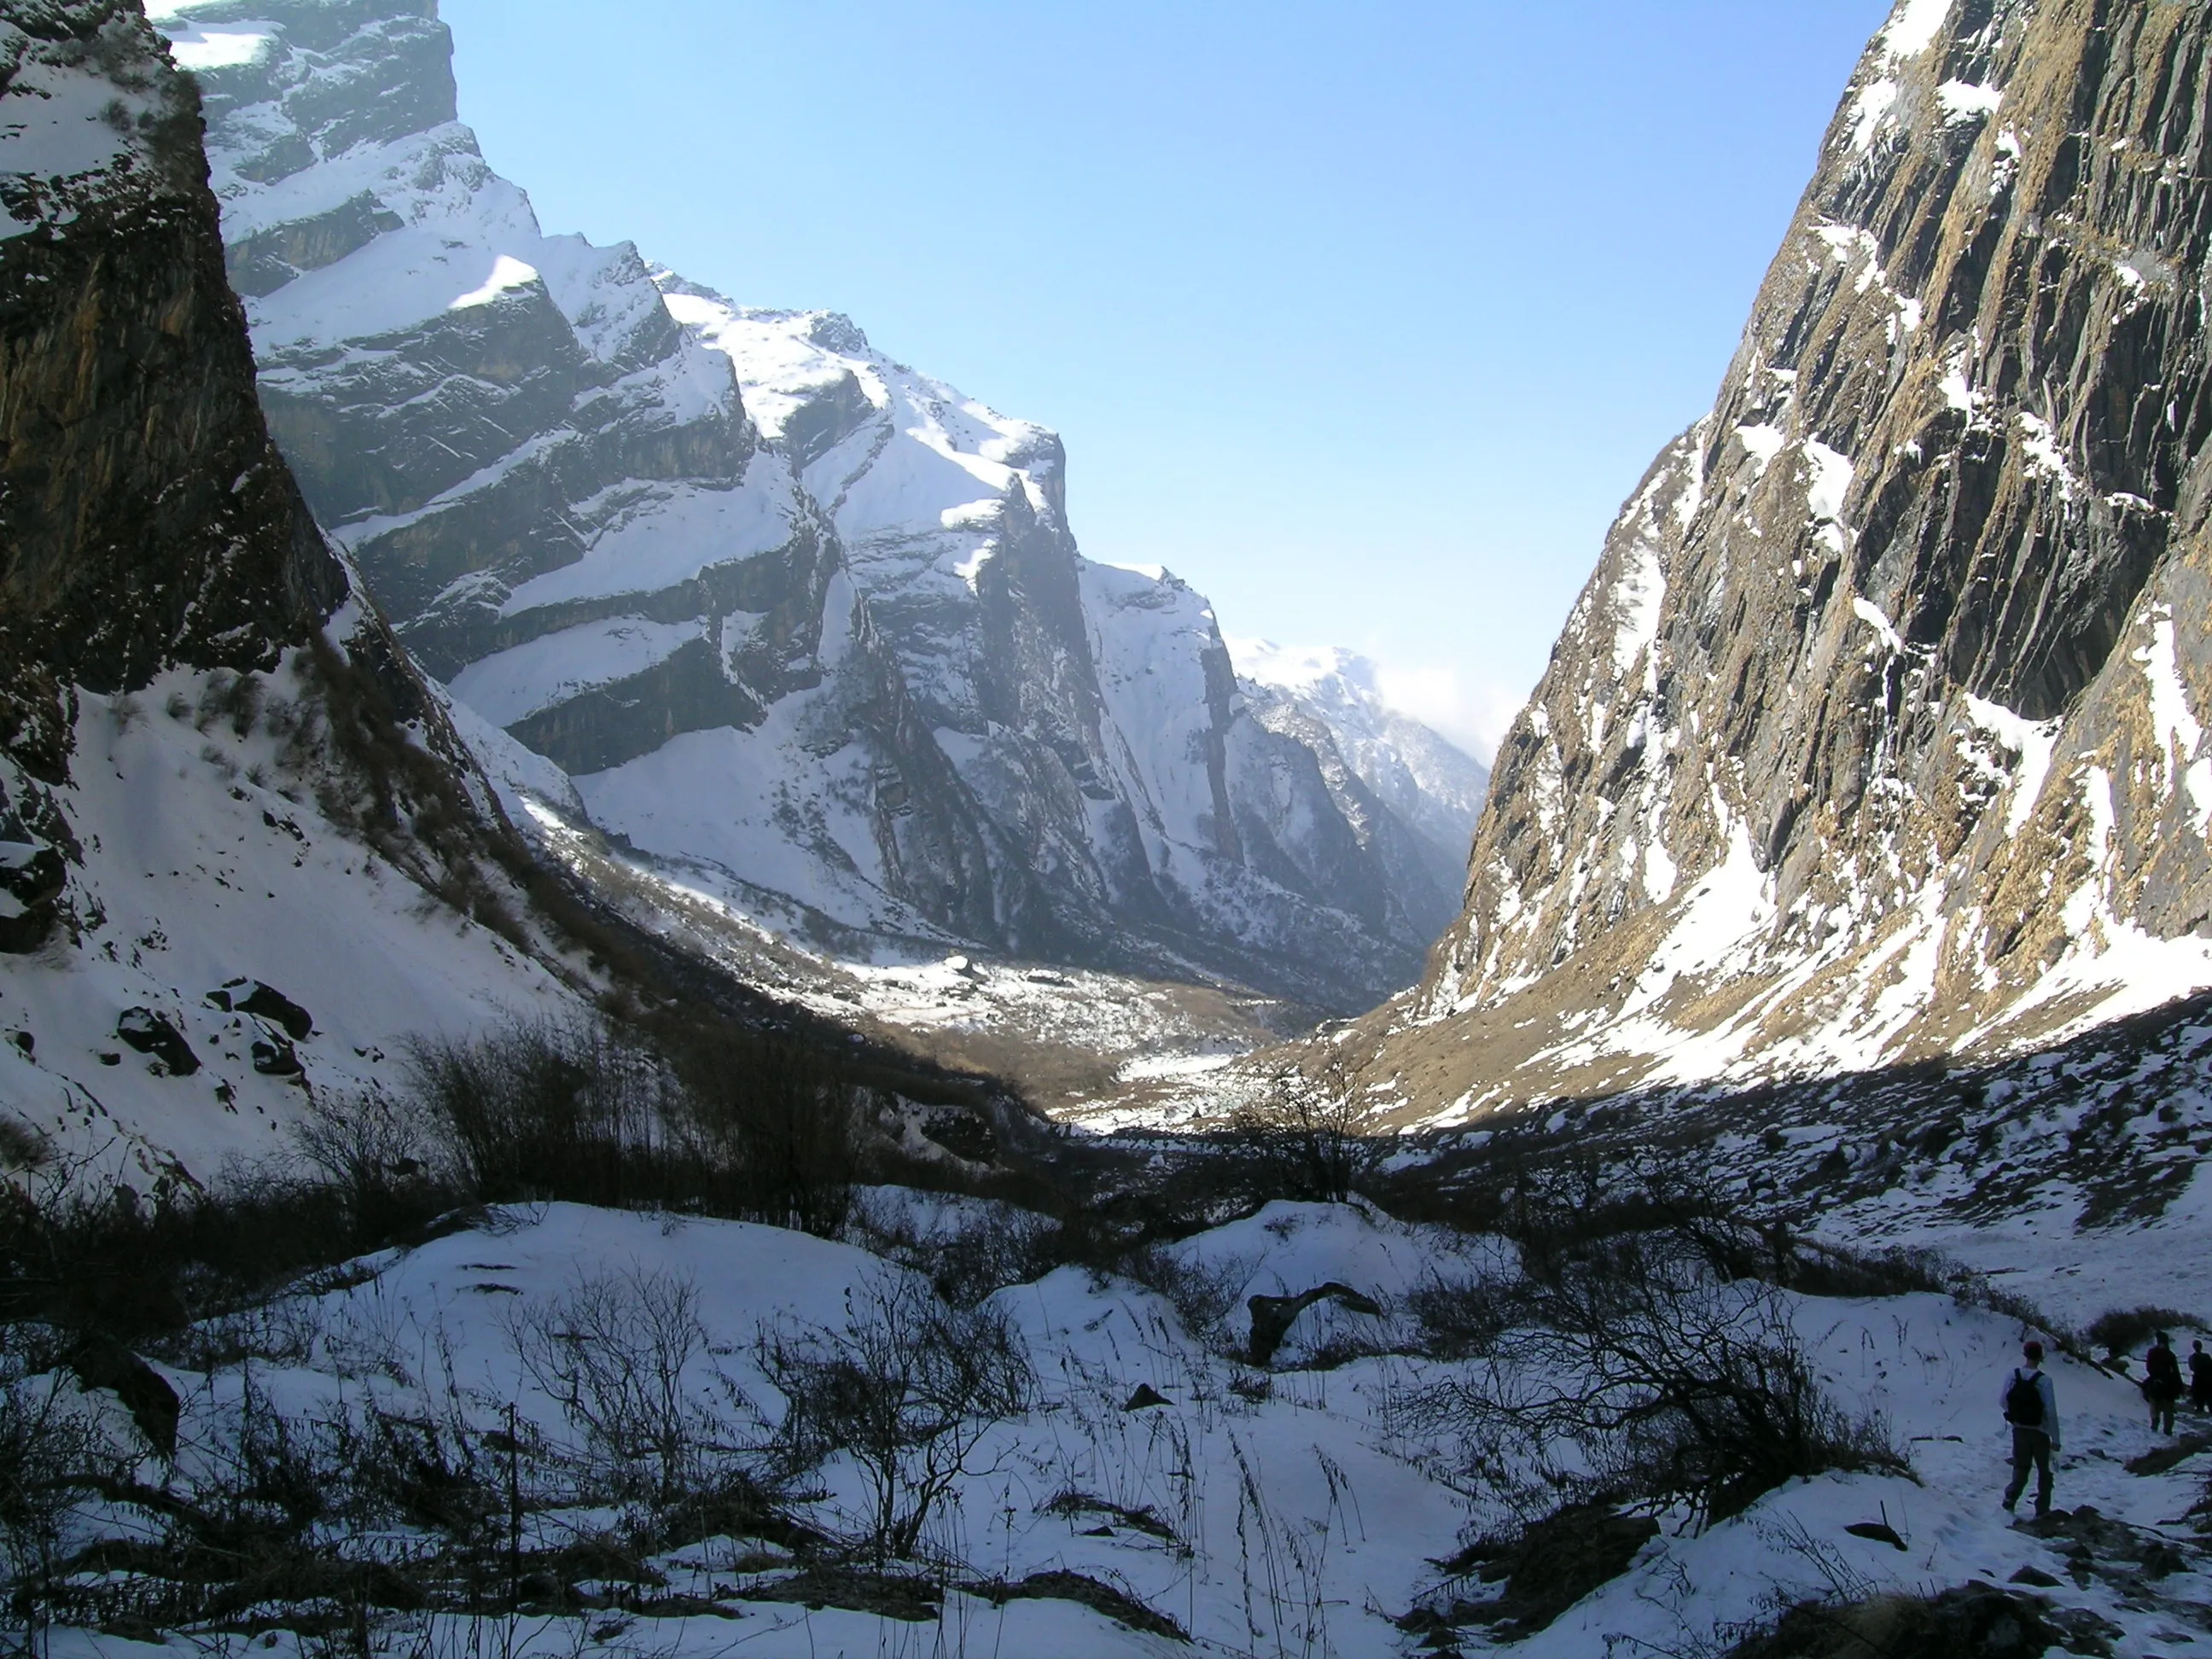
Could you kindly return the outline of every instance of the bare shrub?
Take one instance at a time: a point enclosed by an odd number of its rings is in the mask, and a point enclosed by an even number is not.
[[[2153,1334],[2160,1330],[2206,1328],[2196,1316],[2176,1310],[2152,1305],[2109,1310],[2093,1322],[2084,1334],[2089,1342],[2114,1356],[2125,1356],[2139,1346],[2147,1346]]]
[[[89,1552],[94,1559],[120,1550],[106,1565],[152,1571],[140,1581],[133,1616],[161,1625],[235,1619],[251,1608],[347,1600],[348,1579],[358,1580],[360,1567],[343,1559],[342,1543],[389,1518],[363,1508],[362,1475],[366,1448],[349,1416],[295,1417],[279,1409],[247,1371],[234,1401],[213,1413],[192,1452],[186,1477],[155,1490],[125,1476],[104,1483],[103,1494],[147,1519],[139,1547],[112,1540]],[[112,1618],[116,1607],[101,1604],[125,1587],[84,1583],[68,1609],[76,1622]]]
[[[8,1311],[132,1345],[173,1336],[193,1319],[253,1303],[294,1274],[356,1254],[357,1243],[342,1199],[327,1188],[285,1177],[264,1167],[231,1165],[208,1188],[159,1181],[149,1200],[125,1184],[108,1185],[81,1159],[59,1156],[21,1186],[0,1186],[0,1302]]]
[[[1048,1217],[1008,1205],[995,1205],[973,1211],[955,1209],[947,1225],[932,1226],[921,1222],[896,1198],[878,1190],[872,1202],[856,1202],[842,1236],[878,1256],[925,1274],[940,1297],[954,1307],[975,1307],[1001,1289],[1036,1279],[1061,1263],[1062,1227]]]
[[[53,1366],[53,1357],[39,1352],[38,1333],[23,1327],[9,1327],[0,1342],[0,1570],[4,1570],[4,1611],[7,1622],[21,1633],[25,1651],[38,1652],[52,1605],[52,1596],[94,1470],[112,1461],[98,1423],[66,1371]]]
[[[797,1042],[737,1033],[693,1041],[673,1066],[633,1039],[599,1023],[515,1022],[471,1040],[447,1039],[418,1045],[410,1056],[415,1102],[459,1186],[482,1202],[568,1200],[607,1206],[678,1207],[836,1236],[849,1216],[859,1165],[861,1091],[840,1076],[826,1056]]]
[[[1954,1294],[1967,1271],[1930,1248],[1905,1246],[1875,1252],[1852,1250],[1800,1239],[1790,1281],[1792,1287],[1814,1295],[1857,1297],[1881,1297],[1917,1293]]]
[[[1493,1341],[1492,1364],[1479,1374],[1440,1383],[1416,1396],[1416,1419],[1460,1431],[1471,1444],[1513,1449],[1561,1489],[1592,1502],[1629,1498],[1665,1504],[1684,1502],[1705,1522],[1727,1518],[1787,1480],[1835,1468],[1905,1470],[1878,1421],[1848,1419],[1820,1388],[1781,1291],[1758,1279],[1718,1279],[1695,1240],[1657,1231],[1607,1239],[1556,1256],[1545,1276],[1526,1280],[1514,1294],[1510,1322]]]
[[[312,1296],[283,1296],[217,1313],[149,1346],[149,1352],[173,1364],[205,1373],[255,1359],[282,1365],[306,1365],[313,1360],[326,1334],[320,1310]]]
[[[1256,1254],[1207,1260],[1157,1244],[1132,1253],[1123,1265],[1127,1276],[1169,1301],[1188,1334],[1222,1351],[1241,1352],[1242,1347],[1228,1325],[1262,1258]]]
[[[289,739],[300,730],[302,718],[298,706],[289,699],[276,698],[264,701],[261,720],[262,728],[275,738]]]
[[[317,1096],[289,1132],[296,1154],[318,1176],[343,1194],[362,1232],[374,1237],[422,1207],[435,1179],[428,1142],[432,1127],[416,1103],[370,1091]]]
[[[580,1454],[605,1496],[662,1512],[713,1483],[721,1467],[738,1454],[734,1409],[741,1396],[708,1362],[708,1337],[698,1316],[698,1288],[687,1279],[642,1271],[583,1279],[558,1301],[520,1314],[509,1325],[510,1341],[528,1378],[558,1406],[581,1437]]]
[[[0,1170],[27,1171],[39,1170],[52,1161],[54,1155],[52,1141],[34,1126],[10,1115],[0,1114]]]
[[[1431,1277],[1407,1292],[1406,1304],[1419,1325],[1423,1352],[1436,1358],[1455,1359],[1486,1355],[1510,1322],[1515,1310],[1515,1291],[1484,1279]]]
[[[932,1513],[957,1482],[985,1472],[971,1466],[991,1429],[1028,1408],[1035,1384],[1024,1350],[1004,1315],[990,1307],[961,1310],[946,1305],[917,1276],[884,1275],[848,1294],[847,1317],[839,1328],[763,1327],[756,1346],[760,1367],[787,1402],[773,1444],[779,1468],[787,1476],[813,1471],[840,1454],[851,1456],[866,1480],[869,1503],[865,1547],[878,1568],[889,1560],[914,1559]]]
[[[249,735],[258,716],[265,686],[258,674],[217,669],[210,676],[200,694],[193,723],[203,733],[219,720],[228,723],[239,738]]]
[[[665,1146],[665,1073],[648,1054],[594,1023],[516,1022],[471,1040],[446,1039],[420,1042],[410,1056],[416,1101],[441,1139],[464,1184],[481,1200],[496,1202],[562,1199],[616,1206],[662,1196],[653,1167]]]
[[[837,1234],[851,1214],[854,1184],[858,1177],[860,1091],[836,1073],[821,1053],[793,1042],[727,1036],[694,1042],[681,1060],[682,1093],[676,1103],[684,1133],[710,1163],[729,1173],[737,1208],[748,1218],[828,1237]]]
[[[1293,1066],[1279,1072],[1267,1094],[1256,1102],[1237,1108],[1230,1117],[1231,1143],[1254,1170],[1265,1194],[1318,1202],[1346,1202],[1381,1159],[1380,1143],[1365,1133],[1364,1115],[1357,1103],[1355,1082],[1340,1057],[1332,1056],[1313,1077]]]
[[[1778,1286],[1796,1285],[1802,1267],[1797,1237],[1778,1216],[1753,1212],[1703,1168],[1672,1157],[1612,1173],[1594,1165],[1567,1166],[1547,1179],[1521,1181],[1505,1200],[1498,1219],[1498,1229],[1519,1245],[1527,1271],[1539,1278],[1609,1240],[1664,1236],[1671,1251],[1723,1279],[1758,1279]]]

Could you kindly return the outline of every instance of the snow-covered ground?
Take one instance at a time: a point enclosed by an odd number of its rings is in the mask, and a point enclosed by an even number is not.
[[[936,1614],[915,1619],[775,1599],[788,1553],[757,1538],[712,1537],[651,1560],[682,1608],[495,1620],[380,1613],[374,1639],[381,1651],[573,1654],[591,1645],[653,1655],[1402,1655],[1415,1644],[1394,1620],[1441,1589],[1480,1600],[1472,1580],[1448,1587],[1436,1561],[1510,1518],[1468,1473],[1463,1447],[1416,1430],[1400,1407],[1412,1389],[1488,1363],[1413,1358],[1407,1296],[1425,1282],[1510,1273],[1514,1255],[1502,1243],[1396,1224],[1357,1207],[1282,1204],[1164,1251],[1158,1290],[1069,1266],[990,1298],[1017,1334],[1038,1382],[1030,1409],[983,1434],[922,1539],[946,1589]],[[1514,1650],[1540,1658],[1677,1651],[1802,1599],[2030,1579],[2057,1608],[2085,1607],[2118,1629],[2112,1653],[2135,1659],[2209,1639],[2212,1583],[2185,1516],[2208,1472],[2202,1454],[2153,1476],[2128,1474],[2124,1462],[2157,1446],[2130,1384],[2069,1360],[2054,1368],[2063,1434],[2057,1499],[2169,1541],[2182,1565],[2144,1592],[2125,1594],[1998,1510],[2005,1442],[1996,1398],[2021,1328],[1938,1296],[1790,1300],[1790,1313],[1824,1385],[1847,1412],[1881,1413],[1912,1475],[1830,1475],[1792,1482],[1705,1531],[1671,1511],[1626,1570]],[[529,1373],[526,1335],[590,1285],[689,1286],[702,1339],[681,1371],[692,1401],[734,1434],[765,1435],[784,1409],[757,1358],[763,1331],[839,1327],[907,1270],[860,1247],[750,1224],[552,1206],[495,1212],[475,1229],[362,1262],[336,1289],[278,1305],[260,1321],[262,1357],[165,1373],[185,1403],[179,1468],[207,1456],[234,1424],[250,1382],[257,1409],[322,1424],[382,1416],[573,1445],[578,1429]],[[1303,1291],[1334,1279],[1378,1301],[1377,1317],[1323,1304],[1302,1316],[1271,1370],[1241,1362],[1244,1297]],[[994,1601],[957,1588],[1077,1573],[1188,1632],[1188,1644],[1060,1598]],[[1018,1230],[1019,1212],[884,1189],[866,1207],[915,1234]],[[797,1514],[835,1537],[853,1535],[866,1496],[849,1459],[836,1458]],[[527,1548],[613,1521],[605,1509],[533,1515]],[[54,1653],[124,1656],[151,1646],[85,1631],[58,1635]],[[245,1650],[244,1638],[176,1638],[198,1653]],[[280,1655],[314,1646],[276,1629],[254,1642]],[[1875,1522],[1894,1529],[1896,1543],[1846,1531]],[[1329,1348],[1364,1356],[1316,1369]]]
[[[0,1101],[65,1159],[144,1188],[178,1165],[204,1181],[230,1158],[268,1157],[312,1092],[371,1090],[399,1081],[411,1042],[469,1035],[512,1018],[566,1018],[583,1004],[539,962],[444,903],[318,808],[321,758],[294,753],[292,725],[316,704],[294,654],[259,683],[268,689],[248,731],[221,708],[217,678],[173,669],[138,694],[112,697],[79,691],[72,783],[60,806],[84,859],[70,874],[70,923],[35,954],[9,957],[0,985]],[[167,1023],[190,1055],[134,1046],[123,1033],[133,1011]],[[277,1003],[242,1009],[257,984],[277,994],[307,1024],[289,1030]]]

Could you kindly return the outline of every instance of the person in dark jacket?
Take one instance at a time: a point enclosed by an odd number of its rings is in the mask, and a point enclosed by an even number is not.
[[[2150,1410],[2151,1425],[2154,1431],[2170,1435],[2175,1431],[2175,1412],[2184,1390],[2180,1364],[2172,1347],[2168,1332],[2157,1331],[2154,1343],[2146,1355],[2146,1376],[2142,1389]]]
[[[2188,1363],[2191,1383],[2191,1404],[2197,1412],[2212,1413],[2212,1354],[2206,1354],[2202,1340],[2192,1342],[2192,1352]]]
[[[2049,1513],[2053,1486],[2052,1461],[2059,1447],[2059,1426],[2052,1381],[2040,1370],[2045,1351],[2039,1341],[2031,1340],[2023,1344],[2024,1365],[2015,1368],[2007,1377],[2000,1400],[2012,1437],[2011,1480],[2003,1498],[2003,1509],[2010,1513],[2026,1488],[2032,1468],[2039,1476],[2034,1512],[2039,1516]]]

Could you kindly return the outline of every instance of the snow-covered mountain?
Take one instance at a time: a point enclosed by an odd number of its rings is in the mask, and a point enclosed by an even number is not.
[[[2013,1053],[2212,983],[2212,378],[2203,318],[2212,206],[2199,81],[2212,39],[2204,8],[1903,0],[1855,74],[1714,408],[1662,453],[1622,514],[1535,695],[1504,744],[1472,865],[1468,908],[1372,1059],[1409,1113],[1469,1112],[1488,1101]]]
[[[503,770],[751,916],[834,945],[971,943],[1006,954],[1177,975],[1219,974],[1319,1005],[1354,1009],[1407,982],[1450,908],[1437,903],[1433,811],[1412,766],[1382,795],[1355,781],[1390,764],[1329,753],[1331,739],[1274,731],[1240,695],[1209,606],[1182,583],[1085,562],[1069,529],[1060,441],[888,358],[842,316],[744,308],[617,248],[542,234],[521,191],[491,172],[455,113],[448,35],[430,6],[409,0],[225,0],[164,11],[178,61],[200,78],[233,278],[247,301],[270,422],[321,523],[353,554],[409,648],[477,717],[508,737]]]
[[[1251,718],[1273,733],[1303,744],[1315,754],[1347,816],[1370,810],[1352,793],[1353,779],[1379,808],[1378,821],[1396,841],[1398,825],[1413,832],[1412,845],[1394,844],[1391,855],[1408,861],[1395,884],[1403,892],[1425,894],[1425,915],[1442,915],[1444,926],[1457,915],[1462,896],[1468,849],[1489,786],[1489,771],[1481,763],[1392,704],[1383,690],[1378,664],[1339,647],[1285,647],[1267,640],[1231,638],[1226,641]]]
[[[519,855],[441,710],[313,524],[261,419],[243,316],[225,280],[216,203],[207,189],[193,89],[128,0],[56,0],[0,20],[0,1159],[9,1171],[42,1162],[146,1188],[212,1174],[232,1154],[266,1155],[310,1091],[369,1089],[394,1076],[411,1038],[465,1035],[496,1020],[580,1009],[591,977],[561,955],[500,855]]]

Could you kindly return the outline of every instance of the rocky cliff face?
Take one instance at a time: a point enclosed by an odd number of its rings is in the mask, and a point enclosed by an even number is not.
[[[0,1098],[10,1158],[40,1151],[152,1181],[269,1149],[311,1086],[374,1087],[408,1036],[461,1030],[501,1012],[568,1006],[568,993],[528,954],[511,910],[505,938],[473,921],[518,896],[485,854],[498,828],[447,725],[314,526],[262,422],[244,319],[230,289],[201,145],[198,97],[135,6],[111,0],[16,5],[0,23]]]
[[[617,249],[542,235],[521,192],[490,172],[454,112],[447,36],[428,0],[231,0],[186,8],[163,24],[204,89],[232,276],[246,297],[270,423],[320,520],[355,556],[410,649],[477,715],[526,748],[514,773],[750,915],[832,945],[971,943],[1013,955],[1171,974],[1216,973],[1337,1009],[1362,1006],[1408,981],[1442,921],[1395,804],[1360,799],[1322,781],[1334,760],[1247,720],[1211,611],[1181,583],[1088,564],[1069,531],[1060,441],[885,357],[842,317],[748,310]]]
[[[47,4],[17,11],[0,38],[7,125],[0,130],[0,284],[10,300],[0,356],[0,667],[11,705],[7,737],[11,757],[50,784],[65,776],[65,686],[108,692],[140,689],[165,665],[265,670],[284,646],[302,643],[345,592],[343,574],[307,517],[257,410],[242,317],[226,283],[191,84],[168,72],[143,20],[125,5]]]
[[[1458,916],[1468,846],[1489,787],[1489,769],[1424,726],[1395,709],[1384,696],[1376,664],[1342,649],[1289,650],[1265,640],[1230,641],[1246,718],[1253,726],[1312,756],[1314,769],[1345,823],[1367,830],[1390,891],[1403,907],[1409,931],[1438,935]]]
[[[2093,0],[1904,0],[1855,75],[1714,409],[1662,455],[1617,523],[1539,689],[1505,744],[1471,866],[1468,907],[1376,1059],[1409,1106],[1465,1112],[1491,1100],[1729,1073],[1756,1075],[2012,1048],[2212,982],[2212,770],[2202,723],[2212,701],[2206,282],[2212,11],[2200,3],[2114,6]]]
[[[668,308],[702,343],[729,357],[759,426],[799,469],[801,486],[831,519],[848,563],[933,738],[993,831],[994,886],[1036,897],[1005,936],[1031,954],[1091,961],[1133,942],[1150,945],[1154,969],[1221,973],[1340,1008],[1373,996],[1444,923],[1397,811],[1322,777],[1351,778],[1323,724],[1287,738],[1266,731],[1237,678],[1209,605],[1171,574],[1102,566],[1081,558],[1068,526],[1061,445],[1053,433],[1005,416],[884,356],[842,316],[748,309],[663,271]],[[620,813],[620,803],[593,794],[594,811]]]

